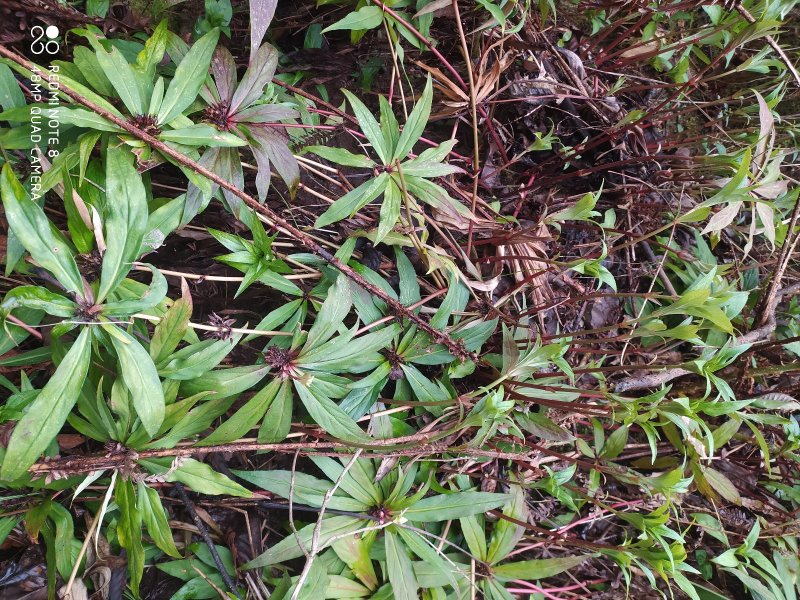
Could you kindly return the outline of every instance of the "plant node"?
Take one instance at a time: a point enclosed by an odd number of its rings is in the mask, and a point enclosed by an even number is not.
[[[211,331],[206,334],[206,337],[210,339],[225,340],[229,340],[232,334],[232,326],[235,322],[235,319],[227,319],[216,314],[217,313],[212,312],[209,317],[208,321],[209,325],[217,328],[216,331]]]
[[[378,522],[378,523],[382,525],[390,521],[393,517],[392,511],[388,508],[383,506],[379,506],[374,508],[369,512],[370,516],[374,517]]]
[[[204,110],[203,116],[203,120],[225,131],[230,130],[229,109],[229,104],[225,101],[221,101],[211,105]]]
[[[92,301],[84,298],[79,298],[77,301],[77,309],[75,315],[77,320],[85,322],[93,322],[97,314],[102,310],[101,306],[96,304]]]
[[[135,115],[129,119],[129,123],[133,125],[147,134],[154,137],[158,136],[161,132],[161,130],[154,115],[146,114],[141,115]]]
[[[405,377],[404,371],[402,369],[401,365],[404,361],[401,355],[396,350],[393,346],[384,350],[383,353],[389,363],[390,367],[389,380],[396,381]]]
[[[273,345],[268,348],[264,353],[264,359],[266,363],[275,369],[280,377],[284,379],[289,378],[292,366],[292,362],[296,355],[287,349],[278,347]]]

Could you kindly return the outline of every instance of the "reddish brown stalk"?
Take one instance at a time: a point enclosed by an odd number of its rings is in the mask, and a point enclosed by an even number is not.
[[[135,137],[145,142],[165,156],[203,176],[236,196],[255,211],[262,214],[273,223],[272,228],[281,230],[294,239],[307,249],[320,257],[368,292],[384,301],[392,313],[408,319],[430,336],[432,340],[447,347],[450,352],[462,361],[468,359],[478,361],[477,355],[464,349],[463,342],[456,341],[447,333],[433,328],[427,321],[410,310],[379,287],[370,283],[349,266],[341,261],[316,241],[313,237],[297,228],[267,206],[259,203],[256,199],[223,178],[154,137],[85,98],[62,83],[60,89],[62,93]],[[0,54],[30,71],[37,67],[31,62],[0,44]]]

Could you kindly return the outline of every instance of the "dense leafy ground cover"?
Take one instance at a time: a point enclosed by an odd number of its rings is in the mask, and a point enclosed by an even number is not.
[[[792,0],[698,2],[377,0],[280,3],[270,0],[4,0],[0,8],[0,192],[3,208],[0,355],[0,598],[468,599],[657,598],[797,600],[800,486],[798,238],[796,19]]]

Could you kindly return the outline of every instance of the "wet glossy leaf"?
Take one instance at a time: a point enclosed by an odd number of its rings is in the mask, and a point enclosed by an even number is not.
[[[429,75],[425,87],[419,100],[415,105],[402,131],[392,158],[402,160],[410,153],[414,146],[421,136],[429,121],[433,97],[432,80]]]
[[[106,161],[106,189],[108,197],[114,199],[106,204],[105,238],[107,245],[103,260],[100,284],[96,300],[101,303],[126,276],[138,256],[147,226],[148,210],[146,192],[141,177],[134,168],[132,154],[124,148],[117,148],[108,150]]]
[[[91,333],[89,328],[84,327],[51,378],[17,424],[13,432],[5,453],[0,478],[7,480],[13,480],[22,476],[48,446],[60,430],[77,399],[86,376],[90,361],[91,345]]]
[[[389,580],[392,585],[395,600],[417,600],[419,587],[412,566],[411,561],[406,552],[405,546],[389,528],[385,532],[386,562]]]
[[[219,30],[215,28],[195,42],[189,51],[183,58],[177,68],[173,79],[168,87],[158,113],[157,120],[159,124],[168,123],[180,115],[196,98],[200,89],[208,74],[212,56],[219,37]]]
[[[485,512],[503,505],[510,497],[506,494],[470,491],[432,496],[418,501],[404,511],[403,516],[410,521],[425,522],[434,522],[450,520]]]
[[[311,541],[316,523],[311,523],[297,532],[297,537],[291,534],[245,565],[244,569],[250,569],[268,566],[303,556],[303,547],[307,551],[310,547]],[[320,530],[319,543],[319,548],[324,549],[332,539],[352,533],[366,525],[368,521],[345,516],[331,516],[324,519]]]
[[[566,557],[546,559],[538,559],[507,563],[493,567],[493,572],[496,577],[503,580],[518,579],[530,581],[548,578],[568,570],[583,563],[589,557],[583,556],[566,556]]]
[[[155,489],[148,487],[142,482],[138,482],[138,506],[148,533],[158,547],[167,554],[177,558],[181,556],[175,545],[166,512],[163,507],[158,493]]]
[[[61,235],[57,234],[42,210],[30,197],[16,178],[10,164],[6,162],[0,175],[0,190],[7,220],[17,239],[37,263],[47,270],[69,291],[80,297],[83,293],[83,287],[78,269],[70,249]]]
[[[342,440],[360,442],[367,442],[369,438],[350,416],[341,409],[338,405],[328,398],[314,392],[301,383],[296,382],[295,387],[304,406],[315,422],[329,434]]]
[[[252,493],[222,474],[215,471],[208,465],[193,459],[185,459],[182,464],[167,477],[167,481],[177,481],[183,483],[195,492],[208,495],[224,495],[248,498],[252,497]]]
[[[122,379],[131,395],[134,408],[146,431],[153,437],[157,434],[164,418],[165,410],[165,402],[160,380],[155,366],[149,355],[136,339],[120,329],[116,328],[115,334],[109,336],[117,355]]]
[[[137,597],[144,568],[145,555],[142,543],[142,515],[136,504],[136,496],[132,482],[119,478],[116,483],[115,494],[116,503],[119,509],[119,518],[117,522],[117,534],[120,545],[127,551],[128,571],[130,578],[130,586]]]
[[[383,18],[383,11],[377,6],[364,6],[353,12],[348,13],[345,17],[322,30],[322,33],[339,30],[366,30],[375,28],[381,25]]]

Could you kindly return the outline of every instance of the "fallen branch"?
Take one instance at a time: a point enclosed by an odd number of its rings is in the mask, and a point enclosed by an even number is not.
[[[478,358],[476,353],[467,351],[461,342],[454,339],[446,332],[435,329],[424,319],[392,297],[379,287],[370,283],[353,269],[341,261],[316,241],[313,237],[294,226],[267,206],[259,203],[256,199],[223,178],[134,125],[92,102],[62,83],[59,89],[61,93],[149,145],[171,159],[201,175],[239,198],[255,211],[267,217],[273,229],[281,231],[321,258],[371,294],[385,302],[392,313],[406,318],[430,336],[434,342],[446,346],[453,355],[462,361],[469,359],[477,362]],[[28,60],[0,44],[0,54],[29,71],[37,67]]]

